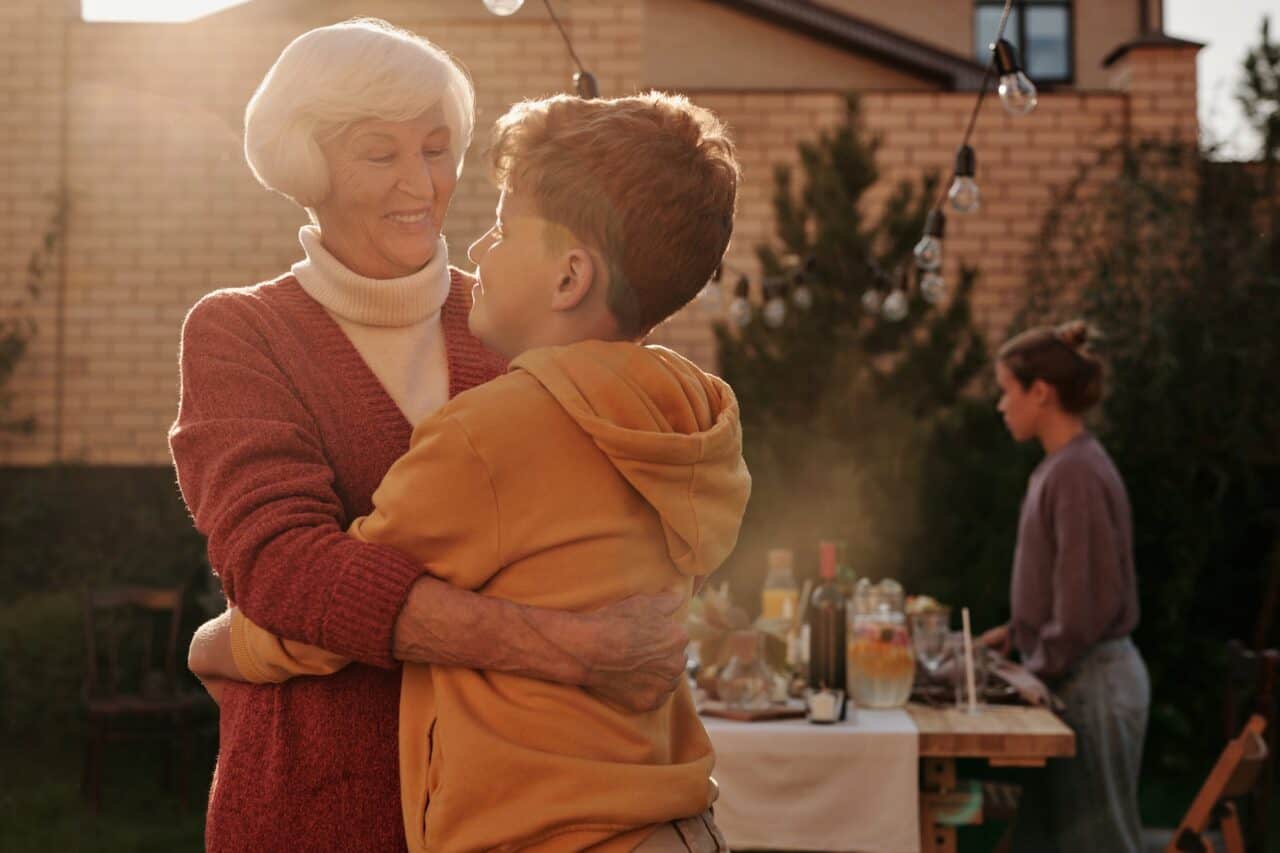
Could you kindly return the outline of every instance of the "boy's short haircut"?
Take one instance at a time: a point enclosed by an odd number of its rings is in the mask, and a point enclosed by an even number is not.
[[[565,95],[517,103],[495,124],[491,154],[494,179],[500,188],[529,199],[543,219],[560,226],[603,256],[609,275],[607,304],[624,335],[640,337],[688,303],[705,285],[722,259],[732,232],[739,169],[732,141],[723,123],[709,110],[696,106],[683,96],[651,92],[631,97],[587,100]]]

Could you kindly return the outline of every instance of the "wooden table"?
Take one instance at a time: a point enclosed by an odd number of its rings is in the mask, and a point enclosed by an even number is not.
[[[1018,706],[986,705],[974,714],[951,707],[940,708],[911,704],[906,708],[919,730],[919,752],[922,768],[920,814],[922,853],[953,853],[956,849],[956,825],[982,822],[981,790],[961,789],[956,780],[956,760],[960,758],[986,759],[993,767],[1040,767],[1050,759],[1074,756],[1075,736],[1071,729],[1047,709]]]

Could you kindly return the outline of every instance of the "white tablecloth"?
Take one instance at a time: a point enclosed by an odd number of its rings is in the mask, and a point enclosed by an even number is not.
[[[820,726],[802,720],[745,723],[713,718],[702,719],[717,752],[714,775],[720,786],[720,797],[715,806],[715,820],[732,848],[838,851],[865,853],[919,853],[918,795],[918,733],[906,711],[857,711],[855,721]]]

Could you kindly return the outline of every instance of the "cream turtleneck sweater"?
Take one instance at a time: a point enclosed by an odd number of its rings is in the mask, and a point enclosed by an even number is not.
[[[445,341],[441,325],[441,309],[451,289],[447,250],[444,238],[440,236],[434,256],[424,269],[403,278],[380,280],[359,276],[336,259],[322,244],[319,228],[306,224],[298,234],[307,258],[292,265],[292,273],[306,293],[322,305],[347,336],[409,422],[415,425],[448,401],[449,379]]]

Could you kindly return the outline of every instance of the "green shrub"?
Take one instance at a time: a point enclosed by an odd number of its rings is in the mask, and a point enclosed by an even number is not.
[[[27,733],[38,728],[65,731],[71,735],[78,731],[81,683],[83,678],[84,646],[79,592],[72,590],[39,593],[21,597],[0,608],[0,729],[10,736]]]
[[[221,605],[206,558],[204,540],[194,529],[176,488],[171,468],[115,468],[55,467],[0,470],[0,601],[6,602],[0,610],[0,734],[11,736],[39,729],[49,732],[74,732],[80,718],[80,691],[85,665],[85,642],[81,611],[81,592],[87,588],[123,585],[186,587],[178,647],[178,670],[185,674],[185,650],[194,628]]]
[[[1043,244],[1061,251],[1048,251],[1032,277],[1034,287],[1027,323],[1084,315],[1102,332],[1099,350],[1109,364],[1109,388],[1097,433],[1125,478],[1134,512],[1136,560],[1143,612],[1137,638],[1151,671],[1154,692],[1148,754],[1162,772],[1179,771],[1204,763],[1221,745],[1221,702],[1226,640],[1236,638],[1250,644],[1274,644],[1274,599],[1268,597],[1268,557],[1280,542],[1280,403],[1273,386],[1280,373],[1280,278],[1271,241],[1258,225],[1264,195],[1254,177],[1242,165],[1208,163],[1197,150],[1150,143],[1112,156],[1123,158],[1121,174],[1088,203],[1076,198],[1070,187],[1047,222]]]

